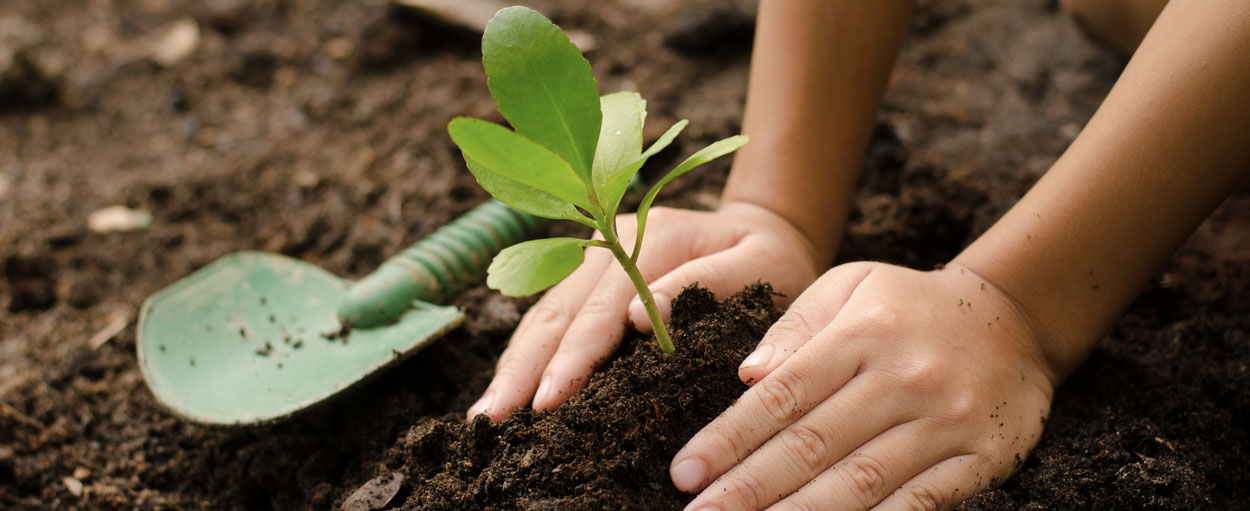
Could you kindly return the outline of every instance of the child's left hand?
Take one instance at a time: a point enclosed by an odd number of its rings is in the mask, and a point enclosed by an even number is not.
[[[702,492],[686,509],[728,511],[764,509],[936,509],[950,507],[976,492],[1006,479],[1021,463],[1038,440],[1059,373],[1047,366],[1034,329],[1011,301],[970,270],[953,264],[940,271],[922,272],[878,263],[851,263],[830,270],[801,295],[742,365],[740,377],[752,386],[728,410],[689,441],[674,459],[670,473],[679,490]]]

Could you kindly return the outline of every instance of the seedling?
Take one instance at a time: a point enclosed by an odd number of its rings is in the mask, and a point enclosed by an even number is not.
[[[515,130],[477,118],[454,118],[448,125],[449,134],[462,152],[468,167],[481,186],[500,201],[535,216],[579,222],[597,230],[604,239],[548,238],[514,245],[497,254],[488,270],[487,285],[511,297],[535,294],[563,280],[583,262],[585,247],[608,248],[636,287],[662,351],[670,354],[675,350],[638,265],[648,212],[662,186],[700,165],[736,150],[748,141],[741,135],[720,140],[691,155],[651,187],[637,209],[636,239],[630,253],[620,244],[615,225],[616,211],[631,180],[646,160],[667,147],[687,124],[686,119],[675,124],[643,152],[642,129],[645,117],[645,102],[637,92],[618,92],[600,96],[588,62],[558,27],[537,12],[520,6],[500,10],[487,26],[483,36],[482,53],[489,88],[501,113]]]

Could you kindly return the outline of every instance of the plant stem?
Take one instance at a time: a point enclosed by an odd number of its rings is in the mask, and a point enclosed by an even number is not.
[[[674,352],[675,348],[661,318],[653,296],[633,259],[627,254],[617,238],[613,229],[606,229],[600,228],[600,232],[604,235],[605,240],[614,256],[628,275],[638,292],[640,300],[646,311],[661,351],[670,354]]]

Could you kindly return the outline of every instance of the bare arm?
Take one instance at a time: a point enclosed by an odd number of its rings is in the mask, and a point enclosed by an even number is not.
[[[1226,195],[1250,167],[1250,5],[1237,0],[1171,0],[1089,126],[1037,185],[1000,221],[941,271],[921,272],[878,263],[852,263],[831,269],[802,294],[744,363],[739,375],[756,383],[719,418],[696,435],[675,457],[670,471],[679,489],[702,492],[689,507],[735,511],[761,509],[935,509],[952,507],[973,493],[1007,478],[1038,439],[1057,383],[1082,361],[1097,340],[1173,250]]]
[[[1099,336],[1110,326],[1174,250],[1250,170],[1250,86],[1250,5],[1233,0],[1173,0],[1162,13],[1102,106],[1079,137],[1031,191],[989,231],[955,259],[997,285],[1035,321],[1056,376],[1060,378],[1081,362]]]
[[[823,265],[831,264],[842,234],[849,206],[871,131],[912,7],[912,1],[871,2],[811,0],[765,0],[760,3],[743,132],[751,137],[751,143],[738,152],[723,198],[724,202],[746,202],[772,210],[799,228],[813,243],[816,259]]]
[[[711,213],[657,208],[652,210],[648,238],[637,263],[666,319],[669,301],[684,287],[696,281],[718,295],[727,295],[754,281],[770,282],[779,293],[794,298],[832,263],[875,114],[905,25],[910,2],[891,2],[889,9],[854,0],[766,0],[761,3],[744,130],[753,140],[737,157],[720,209]],[[516,407],[555,408],[582,386],[596,365],[616,348],[629,321],[644,331],[650,325],[630,281],[603,250],[591,250],[580,268],[549,292],[525,315],[499,361],[494,380],[467,416],[484,413],[497,420],[507,416]],[[634,216],[628,214],[617,219],[622,239],[633,240]]]

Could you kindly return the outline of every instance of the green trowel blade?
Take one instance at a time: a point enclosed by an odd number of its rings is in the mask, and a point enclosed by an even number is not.
[[[463,313],[456,308],[419,303],[391,325],[341,332],[336,312],[351,283],[308,263],[275,254],[244,252],[226,256],[148,298],[143,307],[138,328],[138,355],[143,374],[158,400],[177,415],[198,422],[222,425],[243,425],[275,421],[329,398],[411,354],[464,321]]]

